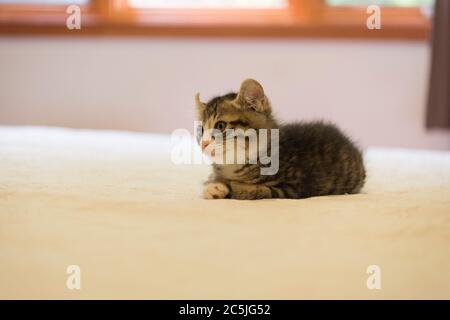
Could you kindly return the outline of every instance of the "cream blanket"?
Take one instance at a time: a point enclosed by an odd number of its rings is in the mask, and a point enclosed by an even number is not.
[[[1,127],[0,132],[0,298],[176,298],[276,299],[329,298],[450,298],[450,152],[370,149],[364,153],[369,177],[363,194],[312,198],[301,200],[263,200],[257,201],[201,200],[202,181],[208,176],[209,167],[200,165],[174,165],[170,160],[170,137],[160,135],[23,127]],[[76,264],[81,270],[81,290],[68,290],[66,268]],[[368,290],[366,269],[372,265],[380,266],[381,289]]]

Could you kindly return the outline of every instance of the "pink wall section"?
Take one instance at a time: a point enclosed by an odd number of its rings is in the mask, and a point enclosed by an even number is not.
[[[436,149],[450,149],[450,131],[425,131],[424,120],[429,58],[429,49],[426,43],[419,42],[267,40],[156,39],[146,38],[125,39],[65,38],[0,38],[0,125],[43,125],[169,133],[178,128],[192,128],[194,119],[193,104],[194,93],[199,91],[204,99],[236,89],[244,78],[253,77],[261,82],[272,101],[275,112],[281,120],[320,119],[334,121],[364,146],[379,146]]]

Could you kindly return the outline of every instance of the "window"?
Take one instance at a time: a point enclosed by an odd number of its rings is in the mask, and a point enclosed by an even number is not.
[[[284,8],[288,6],[288,0],[129,0],[128,2],[131,7],[136,8],[220,8],[224,9],[237,8],[243,9],[244,8],[263,9]]]
[[[83,5],[87,4],[88,0],[0,0],[0,4],[9,4],[30,5],[54,5],[63,4],[67,5],[72,4]]]
[[[326,0],[327,4],[334,6],[367,6],[372,4],[376,4],[381,6],[400,7],[412,7],[425,6],[429,6],[433,4],[434,0],[380,0],[376,1],[370,0]]]
[[[435,0],[326,0],[327,5],[334,7],[366,7],[372,4],[376,4],[385,8],[389,9],[396,8],[400,9],[403,8],[412,9],[416,11],[420,10],[421,14],[430,17],[433,10]]]
[[[429,12],[434,0],[211,0],[0,0],[0,34],[13,34],[114,35],[224,37],[321,37],[378,39],[383,38],[421,40],[427,39],[430,28]],[[378,30],[368,30],[366,26],[367,15],[366,6],[372,3],[376,3],[382,6],[382,28]],[[81,30],[70,30],[66,29],[67,7],[70,3],[80,5],[82,16]]]

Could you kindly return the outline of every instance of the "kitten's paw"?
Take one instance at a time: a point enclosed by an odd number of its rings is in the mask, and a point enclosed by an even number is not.
[[[208,183],[205,187],[203,191],[203,198],[206,199],[223,199],[228,195],[229,191],[229,189],[225,184],[216,182],[214,183]]]
[[[268,187],[264,185],[248,184],[237,182],[230,182],[231,192],[230,198],[240,200],[252,200],[270,198],[275,198],[272,194],[272,190]]]
[[[232,182],[230,183],[231,191],[231,197],[232,199],[243,200],[251,200],[256,199],[256,186],[252,185],[243,184],[238,182]]]

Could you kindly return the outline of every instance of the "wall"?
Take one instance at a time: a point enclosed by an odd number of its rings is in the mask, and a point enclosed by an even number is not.
[[[247,77],[254,77],[262,83],[279,118],[283,120],[322,118],[336,122],[364,146],[384,146],[439,149],[450,149],[450,133],[443,131],[427,132],[424,127],[424,116],[428,75],[429,49],[425,42],[386,42],[299,40],[242,40],[119,38],[5,38],[0,38],[0,125],[43,125],[143,131],[168,133],[179,127],[193,128],[193,94],[199,91],[205,100],[215,95],[237,89],[241,80]]]

